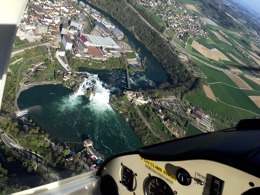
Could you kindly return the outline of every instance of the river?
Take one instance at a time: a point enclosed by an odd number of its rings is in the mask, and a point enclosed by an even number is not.
[[[116,89],[125,87],[125,72],[120,70],[104,71],[92,70],[84,68],[80,68],[83,70],[91,73],[86,81],[92,83],[93,92],[90,98],[83,97],[82,88],[75,92],[60,85],[46,85],[33,87],[21,92],[17,101],[20,109],[29,108],[35,106],[36,109],[30,109],[29,114],[39,125],[49,133],[51,138],[66,142],[76,142],[81,143],[83,137],[90,136],[94,143],[94,147],[102,153],[106,157],[122,152],[132,150],[142,146],[141,142],[137,138],[133,130],[119,113],[111,108],[109,104],[110,93]],[[132,73],[130,76],[133,89],[140,89],[155,88],[159,85],[167,81],[167,76],[161,65],[145,47],[127,30],[110,16],[100,10],[98,10],[113,22],[119,29],[123,31],[130,43],[135,49],[140,51],[140,57],[146,57],[146,68],[144,72]]]
[[[142,59],[146,58],[145,68],[147,69],[143,72],[130,73],[131,87],[134,89],[149,89],[158,87],[161,84],[168,81],[168,78],[166,73],[162,66],[158,61],[152,54],[151,52],[147,50],[145,46],[138,40],[137,40],[133,34],[120,24],[120,23],[107,13],[95,6],[87,2],[89,1],[81,0],[92,7],[98,11],[104,16],[112,22],[118,29],[122,31],[127,38],[129,43],[133,47],[135,51],[139,51],[139,55]],[[85,68],[81,68],[78,70],[82,71],[86,70],[86,71],[98,74],[101,80],[110,85],[111,84],[114,86],[119,86],[126,87],[125,78],[125,71],[115,70],[114,71],[92,70]]]
[[[57,139],[64,142],[76,142],[82,145],[81,143],[83,138],[90,136],[94,143],[94,147],[106,157],[108,157],[114,154],[135,149],[142,145],[135,135],[133,130],[126,122],[124,118],[116,111],[111,108],[109,104],[109,98],[110,92],[102,86],[95,90],[95,91],[89,99],[82,95],[84,93],[75,92],[60,85],[43,85],[41,86],[36,86],[22,92],[18,99],[18,104],[20,109],[33,108],[29,110],[29,114],[41,127],[47,131],[52,139]]]

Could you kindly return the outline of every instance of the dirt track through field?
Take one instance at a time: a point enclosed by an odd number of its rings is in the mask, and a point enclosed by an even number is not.
[[[227,54],[229,55],[239,63],[245,66],[246,66],[246,64],[237,58],[237,57],[230,53]]]
[[[231,71],[231,72],[238,73],[242,73],[242,72],[239,68],[232,66],[228,66]]]
[[[230,45],[233,45],[229,42],[223,37],[218,33],[214,31],[212,31],[215,36],[220,40]]]
[[[260,52],[260,50],[257,46],[252,43],[251,44],[251,49],[255,51]]]
[[[259,85],[260,85],[260,80],[253,77],[252,77],[246,75],[247,78]]]
[[[222,31],[219,31],[219,32],[222,36],[227,38],[228,40],[230,38],[227,34]]]
[[[211,86],[203,85],[203,88],[205,93],[208,98],[216,102],[217,102],[216,98],[213,92],[210,87]]]
[[[245,81],[238,76],[234,74],[226,72],[225,73],[238,87],[242,89],[253,90]]]
[[[258,64],[256,65],[260,66],[260,58],[256,53],[249,51],[250,54],[249,54],[252,59],[253,57],[253,60]]]
[[[206,47],[194,40],[195,41],[193,41],[191,46],[195,49],[200,53],[206,57],[210,59],[212,59],[216,61],[222,60],[229,61],[230,61],[223,53],[216,49],[212,49],[210,50]]]
[[[260,96],[249,96],[250,99],[255,103],[258,108],[260,108]]]

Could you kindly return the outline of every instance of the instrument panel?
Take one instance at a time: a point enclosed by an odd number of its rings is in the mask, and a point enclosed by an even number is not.
[[[163,161],[154,161],[145,159],[136,154],[131,154],[129,155],[117,157],[111,160],[104,166],[100,172],[101,180],[101,191],[103,195],[121,194],[126,195],[128,194],[135,195],[143,194],[148,195],[175,195],[179,194],[184,195],[196,194],[209,195],[222,195],[241,194],[255,187],[260,187],[260,179],[256,177],[234,168],[217,162],[206,160],[191,160],[167,162]],[[103,189],[102,183],[103,177],[107,178],[108,176],[112,181],[108,182],[106,179],[103,183],[110,183],[109,187]]]

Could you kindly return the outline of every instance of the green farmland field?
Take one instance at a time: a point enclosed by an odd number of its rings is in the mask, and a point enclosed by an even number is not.
[[[233,41],[236,45],[238,43],[243,47],[244,47],[245,50],[252,49],[246,45],[242,40],[233,34],[231,33],[225,33],[232,39],[230,40],[235,40]],[[242,38],[246,41],[249,41],[244,37]]]
[[[244,93],[248,96],[260,96],[260,91],[255,91],[249,90],[251,91],[244,91]],[[259,110],[260,110],[260,109],[259,108]]]
[[[242,119],[248,118],[252,118],[258,116],[257,114],[254,114],[250,112],[244,111],[243,110],[232,107],[220,102],[215,102],[208,98],[203,94],[201,94],[197,95],[187,96],[186,99],[191,103],[202,109],[207,112],[214,118],[221,119],[219,118],[226,117],[231,119],[235,122],[237,122]]]
[[[214,69],[210,67],[203,65],[200,62],[199,66],[201,70],[207,77],[207,79],[206,79],[208,83],[220,82],[225,83],[232,86],[237,87],[235,83],[225,74],[222,71]]]
[[[237,61],[227,54],[227,53],[231,53],[232,54],[238,58],[240,58],[239,54],[229,45],[225,43],[224,43],[221,45],[223,43],[218,40],[215,41],[219,41],[215,43],[214,41],[210,39],[206,41],[205,39],[201,38],[197,39],[199,38],[193,39],[195,38],[190,37],[187,42],[185,47],[187,51],[188,51],[195,56],[196,56],[204,61],[209,63],[217,67],[230,70],[228,69],[226,65],[231,65],[236,66],[240,64]],[[215,48],[219,50],[221,52],[226,55],[226,57],[231,61],[221,61],[223,60],[217,61],[211,60],[207,58],[191,46],[191,45],[194,39],[195,40],[201,44],[209,49],[213,49]]]
[[[217,102],[210,99],[202,92],[199,94],[187,95],[185,99],[195,106],[202,109],[213,118],[214,126],[218,129],[223,123],[223,126],[233,125],[241,119],[249,118],[260,117],[260,110],[248,96],[260,96],[260,86],[244,76],[239,76],[253,88],[253,90],[241,90],[223,71],[213,68],[193,59],[193,63],[197,64],[206,77],[207,78],[203,78],[204,83],[208,83],[217,99]],[[206,25],[205,27],[209,33],[208,39],[200,37],[193,38],[189,38],[186,44],[186,48],[191,54],[216,67],[230,70],[229,66],[237,67],[244,73],[251,75],[253,74],[248,68],[238,62],[239,60],[245,64],[250,63],[232,46],[236,46],[239,44],[245,50],[249,49],[248,45],[249,41],[246,37],[241,37],[238,33],[226,30],[219,26]],[[231,61],[215,61],[207,58],[195,50],[191,45],[193,40],[195,40],[209,49],[217,49],[225,55]],[[231,44],[229,44],[222,41],[212,32],[214,31],[220,34],[219,29],[228,36],[221,35]],[[190,124],[188,127],[187,133],[189,133],[188,129],[193,128]]]
[[[189,123],[186,134],[186,136],[191,136],[200,134],[204,133],[193,125],[194,124]]]
[[[177,0],[177,2],[184,4],[190,4],[195,6],[196,5],[203,5],[201,3],[195,0]]]
[[[216,97],[217,98],[222,101],[230,105],[245,109],[260,114],[260,109],[256,107],[256,106],[248,97],[243,90],[239,89],[238,89],[221,84],[213,84],[215,85],[210,85],[211,89],[213,90]]]
[[[193,55],[208,63],[220,68],[229,70],[228,65],[240,68],[242,72],[249,75],[253,75],[254,74],[243,65],[234,58],[238,59],[245,64],[249,63],[240,53],[233,48],[233,46],[223,42],[216,37],[213,33],[212,31],[214,31],[218,32],[218,30],[223,30],[216,27],[208,27],[209,35],[209,39],[205,40],[207,39],[196,37],[197,38],[191,37],[189,38],[186,44],[186,50],[190,52]],[[230,61],[221,61],[223,60],[217,61],[211,60],[207,58],[204,56],[191,46],[193,40],[195,40],[201,44],[209,49],[217,48],[215,49],[217,49],[225,55]],[[232,39],[232,38],[237,42],[241,43],[246,49],[246,45],[242,42],[243,41],[237,37],[239,36],[234,34],[236,33],[228,32],[230,33],[224,32],[231,36],[229,37],[222,36],[225,38],[233,45],[238,45]],[[231,53],[234,57],[230,56]]]
[[[251,80],[243,76],[239,76],[248,84],[255,90],[259,90],[260,92],[260,85],[259,85]]]

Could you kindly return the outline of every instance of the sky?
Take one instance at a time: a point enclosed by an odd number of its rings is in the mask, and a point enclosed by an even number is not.
[[[260,16],[260,0],[236,0],[236,1],[241,3],[246,6],[259,13]]]

